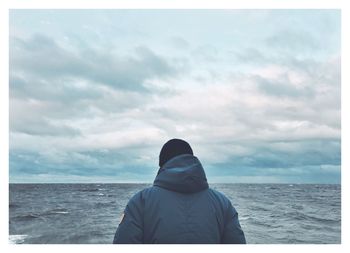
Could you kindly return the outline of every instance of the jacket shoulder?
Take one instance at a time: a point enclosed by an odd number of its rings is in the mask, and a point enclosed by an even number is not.
[[[223,203],[227,203],[231,201],[222,193],[218,191],[211,188],[209,188],[208,191],[210,195],[211,195],[219,201]]]
[[[229,198],[224,194],[223,193],[218,191],[211,188],[208,189],[211,198],[223,208],[223,211],[227,211],[228,210],[233,209],[234,212],[236,212],[235,208],[233,207],[231,202]]]
[[[156,187],[152,186],[151,186],[144,189],[140,190],[137,192],[131,197],[129,202],[136,202],[143,201],[153,193],[153,192],[157,191]]]

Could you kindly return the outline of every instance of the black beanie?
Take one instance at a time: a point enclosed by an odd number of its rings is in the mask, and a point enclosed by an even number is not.
[[[164,144],[160,152],[159,159],[159,166],[162,167],[167,161],[176,156],[183,154],[189,154],[193,155],[193,153],[192,149],[189,144],[185,141],[180,139],[172,139],[170,140]]]

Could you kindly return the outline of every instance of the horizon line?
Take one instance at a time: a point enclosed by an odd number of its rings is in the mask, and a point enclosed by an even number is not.
[[[8,184],[148,184],[153,185],[153,182],[102,182],[8,182]],[[323,184],[326,185],[341,185],[341,182],[337,183],[325,182],[301,182],[303,183],[283,182],[278,183],[276,182],[250,182],[252,183],[246,182],[212,182],[207,184],[214,184],[276,184],[295,185],[293,184],[300,185]]]

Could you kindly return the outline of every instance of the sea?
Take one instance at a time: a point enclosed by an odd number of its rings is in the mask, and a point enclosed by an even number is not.
[[[137,192],[149,186],[149,184],[123,184],[9,184],[9,243],[14,244],[111,244],[124,209],[130,197]],[[210,187],[222,192],[229,198],[239,214],[239,220],[248,244],[341,244],[341,186],[336,184],[211,184]]]

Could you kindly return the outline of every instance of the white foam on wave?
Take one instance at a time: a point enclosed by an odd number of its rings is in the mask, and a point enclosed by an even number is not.
[[[9,244],[18,244],[23,243],[26,237],[28,237],[28,235],[9,235]]]
[[[70,212],[64,211],[56,211],[51,213],[60,214],[67,214]]]
[[[238,220],[242,221],[251,219],[251,217],[242,216],[238,218],[240,219]]]

